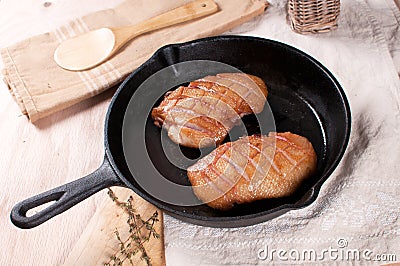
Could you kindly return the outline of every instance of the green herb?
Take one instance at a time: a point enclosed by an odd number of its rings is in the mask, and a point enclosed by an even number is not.
[[[125,240],[121,239],[118,229],[114,232],[119,244],[119,249],[110,257],[109,261],[104,264],[105,266],[118,265],[122,265],[123,262],[127,260],[133,265],[132,259],[135,255],[140,254],[140,258],[148,265],[151,265],[151,260],[146,251],[143,244],[151,239],[151,237],[158,239],[160,236],[154,228],[154,224],[159,221],[158,216],[158,211],[154,212],[152,216],[146,220],[143,220],[141,216],[137,213],[132,204],[133,199],[131,195],[126,202],[120,201],[111,189],[108,189],[108,194],[112,200],[128,214],[128,218],[127,223],[129,227],[129,237]]]

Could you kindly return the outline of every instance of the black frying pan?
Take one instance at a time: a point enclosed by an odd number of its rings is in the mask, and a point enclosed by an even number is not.
[[[107,114],[105,125],[105,159],[100,168],[90,175],[20,202],[11,210],[11,221],[20,228],[32,228],[61,213],[100,190],[112,186],[125,186],[170,215],[191,223],[215,227],[234,227],[251,225],[274,218],[292,209],[297,209],[308,205],[315,200],[322,185],[338,164],[346,148],[350,133],[350,108],[342,88],[330,72],[312,57],[288,45],[274,41],[253,37],[221,36],[192,41],[187,43],[168,45],[158,50],[151,58],[128,77],[121,85],[113,98]],[[141,84],[158,71],[174,64],[191,60],[209,60],[221,62],[235,67],[244,72],[261,77],[266,83],[269,89],[268,101],[278,132],[289,131],[305,136],[312,142],[318,157],[318,171],[316,175],[308,179],[293,196],[279,199],[259,201],[251,204],[239,205],[226,212],[215,210],[203,204],[194,206],[186,206],[161,200],[159,196],[148,192],[142,185],[144,172],[152,181],[157,193],[163,193],[163,185],[166,181],[179,184],[186,188],[189,184],[185,171],[168,162],[161,146],[162,131],[154,126],[146,111],[151,109],[148,103],[156,104],[160,99],[145,101],[146,97],[154,97],[156,91],[160,97],[165,91],[162,80],[154,85],[148,96],[144,95],[143,103],[130,104],[130,100]],[[256,118],[249,116],[242,120],[250,134],[257,133],[258,128]],[[26,216],[27,211],[51,201],[56,202],[30,217]],[[195,160],[199,157],[199,150],[181,148],[182,154]],[[151,176],[143,170],[150,161],[158,175]],[[144,112],[146,119],[143,127],[137,124],[140,112]],[[211,70],[199,69],[196,78],[209,74]],[[178,190],[173,192],[178,200],[182,193]],[[127,147],[132,154],[126,157]],[[161,175],[164,180],[157,180]]]

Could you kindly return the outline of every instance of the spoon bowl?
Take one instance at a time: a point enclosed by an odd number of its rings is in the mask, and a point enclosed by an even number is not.
[[[58,65],[68,70],[77,71],[90,68],[108,59],[112,54],[115,44],[115,36],[113,31],[109,28],[101,28],[67,40],[60,45],[59,45],[54,54],[54,59]]]

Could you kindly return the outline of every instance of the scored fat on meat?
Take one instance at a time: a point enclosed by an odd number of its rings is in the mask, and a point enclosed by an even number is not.
[[[271,133],[267,136],[257,135],[244,137],[236,141],[225,143],[187,169],[188,178],[197,197],[211,207],[217,209],[226,210],[231,208],[236,204],[249,203],[258,200],[290,196],[296,191],[303,181],[316,171],[317,157],[312,144],[304,137],[291,133]]]
[[[155,125],[166,129],[171,140],[186,147],[197,148],[218,145],[223,141],[231,128],[237,124],[241,117],[248,114],[255,113],[259,113],[263,110],[268,92],[264,81],[258,77],[252,75],[241,73],[222,73],[215,76],[208,76],[198,80],[189,83],[187,87],[181,86],[175,90],[167,93],[158,107],[153,108],[151,115]]]

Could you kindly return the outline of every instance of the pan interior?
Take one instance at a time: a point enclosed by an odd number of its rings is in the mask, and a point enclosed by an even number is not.
[[[293,48],[277,42],[262,39],[245,37],[224,36],[200,40],[188,43],[169,46],[162,48],[148,61],[128,78],[121,86],[113,100],[109,112],[106,127],[106,143],[111,159],[125,184],[147,200],[181,219],[204,225],[217,226],[221,225],[218,221],[242,221],[228,226],[243,226],[273,218],[284,209],[288,210],[295,207],[302,207],[311,198],[315,197],[322,183],[326,180],[338,163],[347,144],[349,132],[349,108],[341,87],[328,71],[312,58]],[[151,75],[167,66],[190,60],[213,60],[234,66],[244,72],[258,76],[266,82],[269,92],[267,100],[272,111],[277,132],[289,131],[307,137],[313,145],[318,157],[318,171],[315,176],[309,178],[293,196],[286,198],[264,200],[250,204],[238,205],[230,211],[217,211],[205,205],[191,206],[181,206],[162,202],[155,196],[148,193],[137,181],[137,177],[128,166],[124,152],[122,132],[122,124],[128,125],[133,123],[126,114],[136,115],[129,108],[129,101],[137,88]],[[167,180],[186,186],[190,185],[185,170],[169,164],[160,141],[164,132],[155,126],[151,118],[147,115],[144,132],[146,150],[138,152],[148,155],[153,165]],[[171,142],[171,147],[178,148],[188,157],[196,160],[210,151],[200,151],[196,149],[182,148]],[[250,134],[258,132],[258,124],[254,115],[243,117],[243,122]],[[134,168],[141,168],[140,162]],[[154,90],[166,89],[155,87]]]
[[[220,211],[212,209],[206,205],[196,206],[181,206],[180,210],[185,213],[205,216],[208,217],[234,217],[253,214],[258,211],[266,211],[271,210],[283,204],[294,204],[316,183],[323,172],[326,164],[326,147],[325,132],[321,120],[316,112],[305,99],[287,87],[270,88],[271,92],[268,97],[268,102],[271,106],[275,121],[277,132],[284,132],[288,131],[305,136],[311,141],[318,157],[318,169],[317,174],[305,181],[300,189],[295,194],[290,197],[277,199],[268,199],[249,204],[236,205],[234,208],[228,211]],[[193,148],[183,147],[171,141],[167,136],[167,132],[155,126],[152,119],[149,115],[146,122],[145,137],[146,147],[149,156],[155,168],[161,173],[163,177],[175,183],[187,186],[191,185],[188,179],[185,168],[176,167],[169,159],[166,154],[176,154],[177,158],[185,156],[193,161],[197,161],[212,151],[213,147],[201,150]],[[259,118],[268,119],[268,111],[264,110],[258,118],[254,115],[246,115],[242,120],[246,128],[248,135],[260,134]],[[225,139],[223,143],[237,140],[239,136],[242,136],[240,128],[236,127],[230,131],[237,131],[237,134],[232,134]],[[158,106],[160,99],[154,107]],[[275,132],[275,128],[270,130]]]

